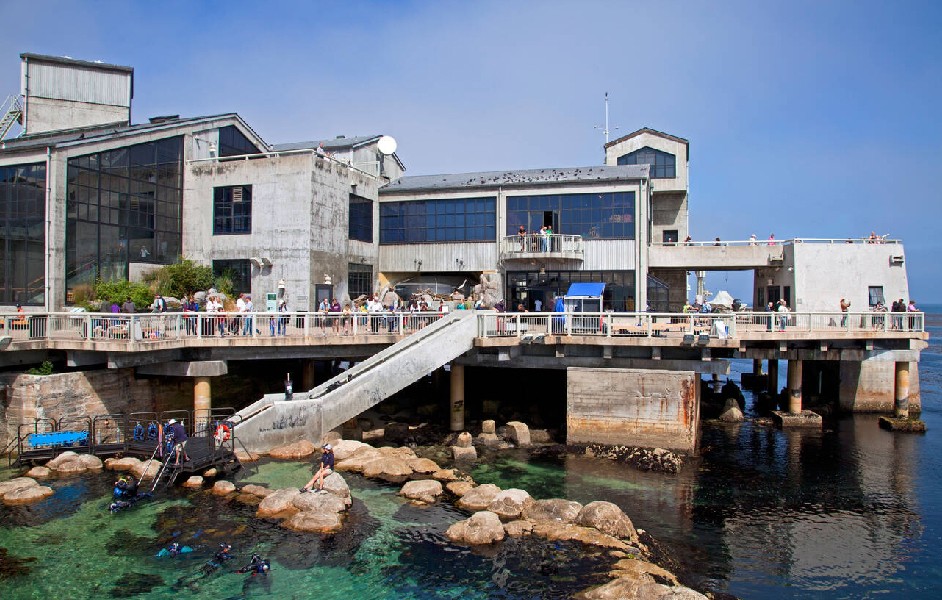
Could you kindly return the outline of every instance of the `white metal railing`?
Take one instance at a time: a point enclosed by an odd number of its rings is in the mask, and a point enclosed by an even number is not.
[[[381,312],[327,313],[296,312],[286,313],[101,313],[32,313],[0,314],[0,337],[9,337],[13,341],[46,340],[66,340],[116,343],[134,349],[170,340],[182,341],[214,338],[243,339],[301,338],[310,340],[341,339],[353,336],[407,336],[442,318],[442,313]],[[925,332],[925,317],[923,312],[786,312],[687,313],[506,313],[484,310],[477,312],[479,337],[516,337],[548,335],[580,335],[618,337],[708,336],[714,338],[763,338],[783,332],[842,336],[846,334],[908,334]]]
[[[403,336],[419,330],[442,317],[442,313],[380,312],[323,313],[319,312],[259,313],[213,313],[197,312],[175,313],[95,313],[79,312],[47,313],[31,312],[26,313],[0,314],[0,336],[10,337],[14,341],[37,340],[71,340],[113,342],[123,342],[127,345],[144,345],[170,340],[213,338],[320,338],[383,334]]]
[[[767,246],[779,246],[801,244],[902,244],[900,239],[890,239],[886,236],[877,236],[873,238],[800,238],[780,239],[732,240],[706,240],[702,241],[652,242],[651,246],[684,247],[716,247]]]
[[[712,338],[765,338],[782,332],[818,334],[822,336],[869,333],[920,333],[924,331],[924,313],[879,313],[875,312],[857,313],[825,312],[797,313],[793,312],[681,313],[502,313],[479,310],[479,337],[537,337],[543,335],[580,335],[618,337],[708,336]]]
[[[539,234],[529,234],[521,235],[503,236],[501,245],[501,249],[503,257],[512,257],[516,255],[546,254],[551,253],[582,256],[584,252],[584,243],[581,235],[554,234],[545,235]]]

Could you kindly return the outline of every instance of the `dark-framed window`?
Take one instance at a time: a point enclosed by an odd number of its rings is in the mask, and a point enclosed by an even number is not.
[[[441,199],[404,202],[388,202],[380,204],[380,244],[395,244],[433,242],[463,242],[496,241],[496,197],[475,197],[475,198]]]
[[[371,243],[373,242],[373,202],[367,198],[362,197],[355,194],[349,194],[349,212],[348,235],[349,239]]]
[[[242,185],[239,186],[214,187],[213,218],[213,235],[247,234],[251,233],[252,199],[252,185]]]
[[[662,240],[664,244],[674,244],[678,242],[679,237],[678,230],[664,230],[662,233]]]
[[[535,311],[535,299],[540,298],[542,311],[553,311],[553,302],[556,296],[564,296],[572,283],[583,282],[605,282],[606,286],[603,296],[603,309],[619,312],[635,311],[635,272],[631,270],[619,271],[578,271],[545,269],[541,271],[507,271],[505,298],[511,300],[510,306],[516,307],[519,303]]]
[[[617,165],[633,165],[646,164],[650,165],[650,176],[652,179],[663,178],[676,178],[676,155],[646,146],[617,158]]]
[[[0,303],[42,305],[45,300],[45,206],[46,172],[45,164],[34,164],[0,167]]]
[[[177,260],[182,251],[182,220],[183,136],[163,139],[70,158],[67,165],[66,236],[66,302],[71,302],[70,295],[78,285],[93,285],[96,279],[111,280],[128,279],[128,263],[142,262],[146,263],[169,264]]]
[[[513,196],[507,197],[507,227],[505,235],[515,235],[522,224],[530,233],[535,233],[545,224],[553,225],[553,234],[580,235],[587,239],[635,239],[635,193],[631,191],[615,192]]]
[[[260,153],[260,150],[256,147],[254,143],[244,136],[238,128],[230,125],[219,129],[219,157],[247,155]]]
[[[251,293],[251,263],[249,259],[231,259],[227,260],[212,260],[212,267],[214,277],[226,276],[231,278],[234,295],[238,296],[239,293]]]
[[[873,307],[880,303],[885,306],[884,290],[883,286],[868,286],[868,298],[869,306]]]
[[[353,263],[348,263],[348,294],[352,300],[362,296],[370,296],[373,292],[373,265]]]

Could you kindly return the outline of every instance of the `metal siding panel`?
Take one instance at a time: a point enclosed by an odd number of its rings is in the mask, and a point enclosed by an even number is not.
[[[73,67],[67,68],[39,63],[30,63],[28,69],[30,95],[45,98],[118,106],[130,106],[130,73],[105,72]]]
[[[585,252],[582,270],[636,270],[636,240],[585,240],[584,245]]]
[[[442,243],[406,245],[381,245],[379,251],[379,267],[380,271],[399,272],[410,272],[416,270],[415,259],[422,260],[421,272],[439,271],[452,272],[481,271],[496,268],[498,263],[497,252],[497,244],[488,242],[474,243]],[[459,269],[455,259],[463,261],[463,266]]]

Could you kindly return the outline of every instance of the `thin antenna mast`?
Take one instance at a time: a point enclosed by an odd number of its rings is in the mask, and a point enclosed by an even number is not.
[[[610,132],[609,125],[609,107],[608,92],[605,92],[604,100],[605,112],[605,118],[604,127],[598,125],[593,128],[598,129],[602,129],[604,136],[606,145],[609,141],[609,136]],[[618,126],[613,129],[617,130]]]

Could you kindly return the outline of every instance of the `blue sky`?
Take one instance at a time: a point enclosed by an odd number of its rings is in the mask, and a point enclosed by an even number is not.
[[[269,143],[379,133],[394,135],[409,174],[600,164],[602,157],[603,94],[609,91],[612,138],[647,126],[689,139],[691,151],[691,230],[695,239],[763,237],[774,231],[777,238],[865,236],[872,230],[905,240],[911,295],[922,303],[941,302],[942,142],[942,1],[735,2],[451,1],[378,2],[31,2],[0,40],[0,94],[19,90],[19,54],[26,51],[134,66],[135,72],[134,121],[161,114],[199,115],[238,111]],[[709,285],[746,295],[740,276]]]

